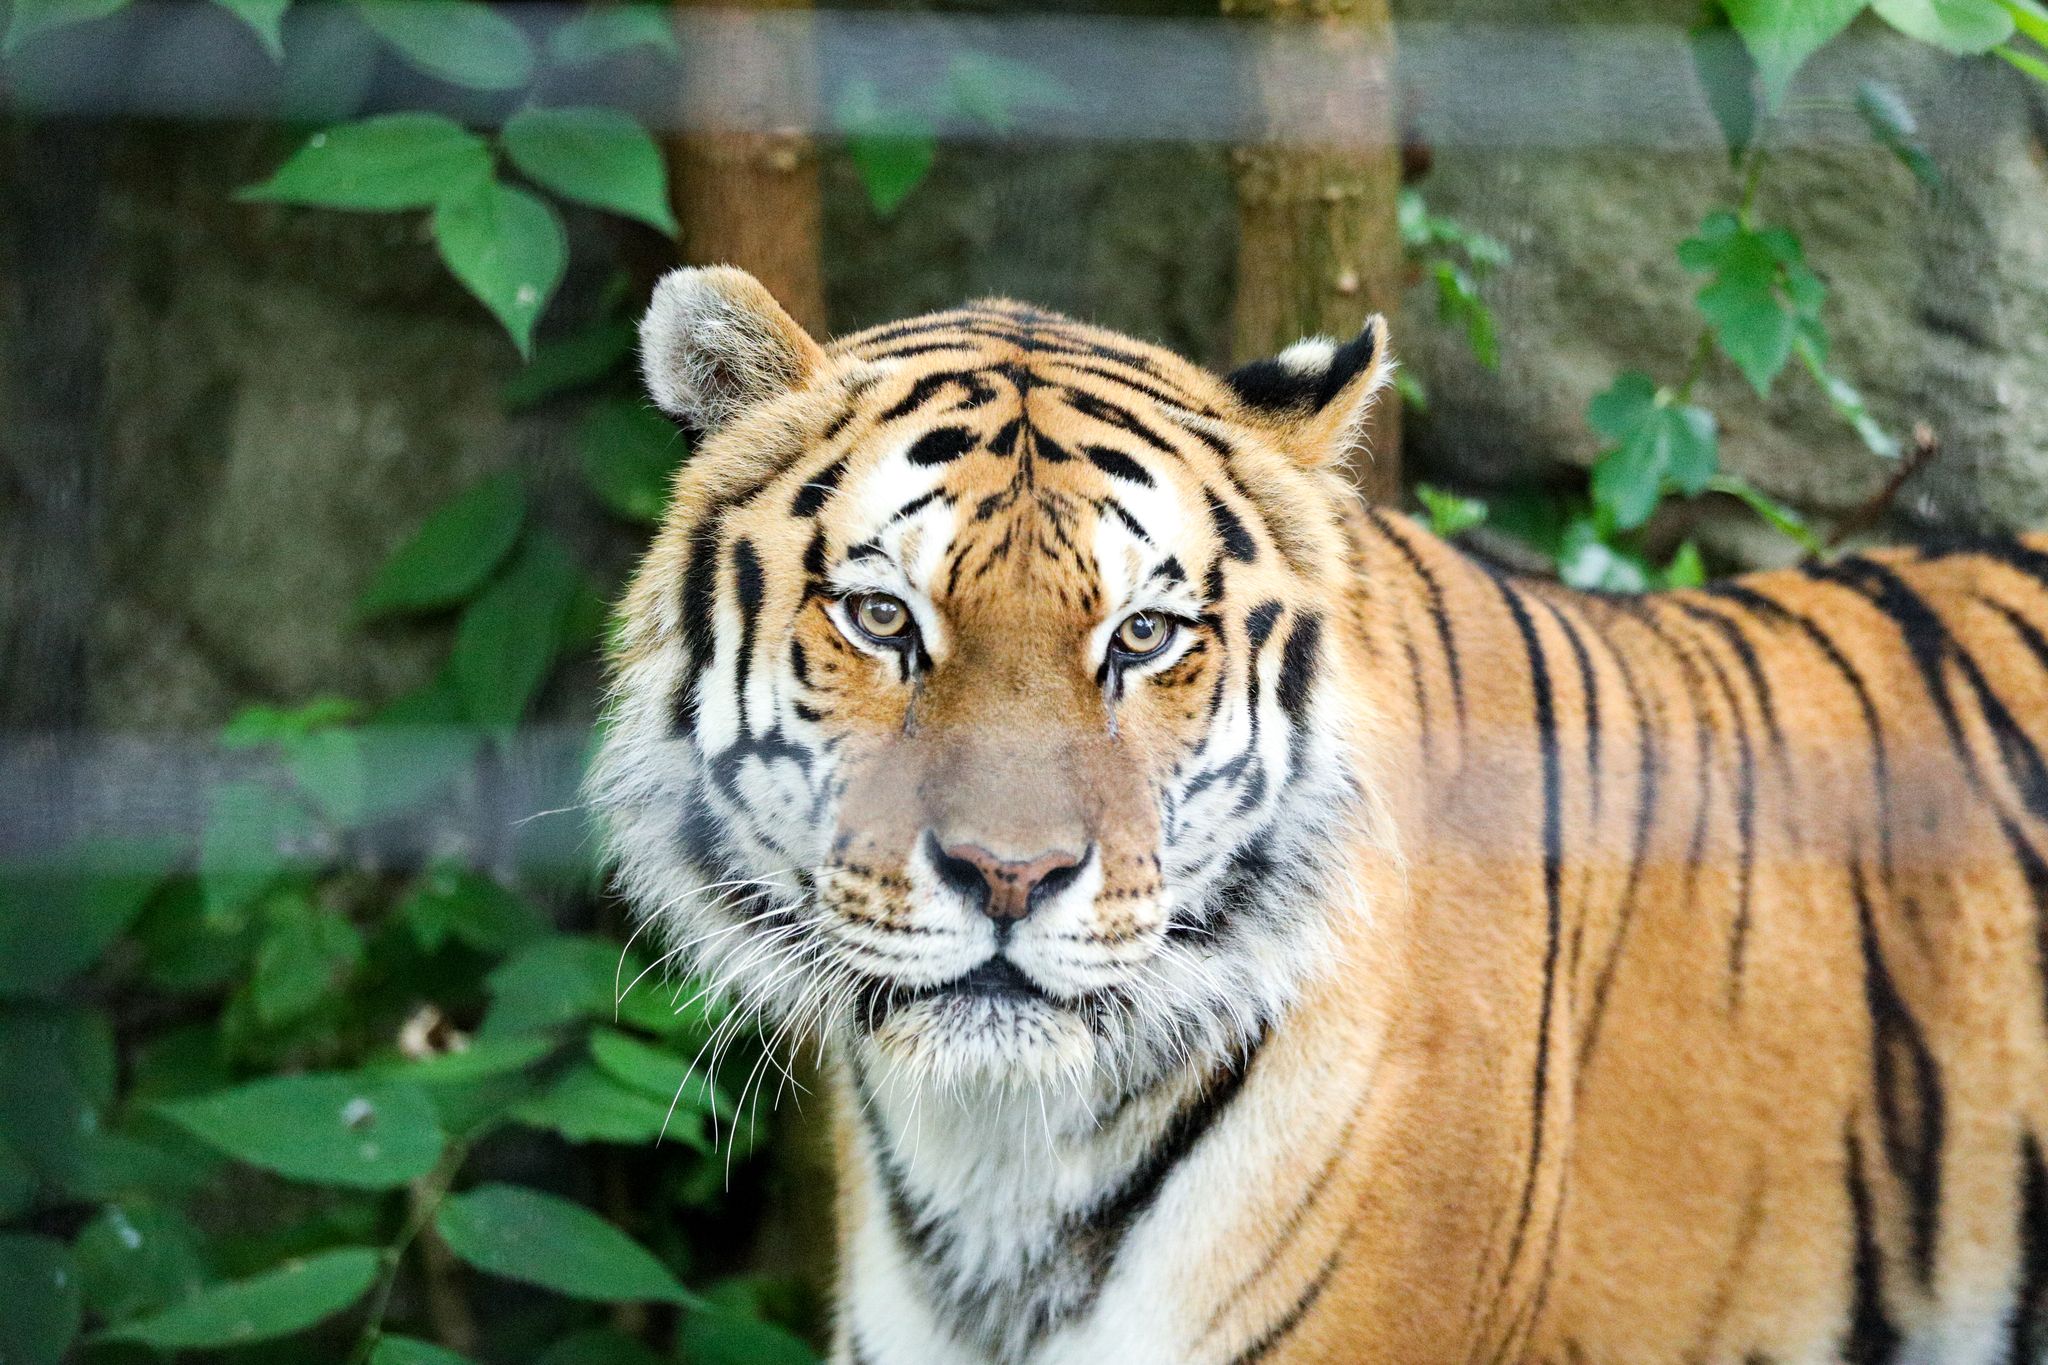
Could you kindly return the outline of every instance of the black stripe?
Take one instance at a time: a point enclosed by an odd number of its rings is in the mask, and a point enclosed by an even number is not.
[[[1178,1112],[1146,1156],[1118,1187],[1077,1218],[1067,1233],[1070,1244],[1087,1265],[1089,1285],[1087,1301],[1091,1303],[1106,1281],[1130,1231],[1154,1205],[1167,1180],[1225,1114],[1240,1093],[1266,1039],[1263,1031],[1219,1068],[1204,1091]]]
[[[1578,1084],[1583,1085],[1600,1035],[1610,990],[1633,918],[1658,797],[1663,762],[1656,727],[1652,725],[1648,705],[1624,651],[1609,640],[1609,649],[1637,722],[1638,774],[1629,869],[1617,910],[1619,922],[1595,982],[1578,1072]]]
[[[1283,647],[1282,661],[1276,684],[1276,697],[1293,728],[1290,743],[1290,763],[1298,772],[1308,737],[1306,714],[1320,653],[1321,617],[1316,613],[1305,612],[1298,615]]]
[[[2015,1365],[2032,1365],[2048,1357],[2048,1167],[2044,1167],[2043,1154],[2035,1136],[2030,1130],[2021,1136],[2018,1209],[2019,1277],[2010,1323],[2011,1335],[2010,1361]]]
[[[837,488],[846,470],[846,460],[840,459],[835,461],[800,487],[791,504],[791,515],[798,518],[807,518],[819,511],[830,496]]]
[[[1269,1356],[1303,1321],[1325,1291],[1340,1265],[1343,1246],[1341,1240],[1296,1302],[1279,1318],[1232,1360],[1231,1365],[1253,1365]]]
[[[1865,1002],[1872,1026],[1873,1085],[1887,1161],[1899,1179],[1910,1207],[1911,1255],[1914,1271],[1923,1285],[1932,1286],[1941,1196],[1941,1167],[1944,1132],[1944,1100],[1938,1068],[1919,1025],[1901,997],[1885,966],[1859,858],[1852,855],[1849,866],[1851,895],[1857,912],[1864,967]]]
[[[1246,631],[1254,661],[1251,667],[1256,668],[1256,657],[1266,642],[1283,609],[1281,603],[1275,600],[1268,600],[1257,605],[1247,614]]]
[[[1737,769],[1732,792],[1738,837],[1737,898],[1728,951],[1729,989],[1731,1007],[1740,1003],[1746,956],[1746,946],[1753,904],[1755,853],[1756,776],[1754,746],[1748,723],[1728,673],[1710,648],[1699,645],[1699,656],[1729,712],[1731,734],[1736,751]],[[1688,603],[1676,602],[1681,612],[1691,617]]]
[[[964,427],[948,426],[934,429],[921,435],[910,447],[906,457],[911,465],[922,467],[931,467],[951,462],[974,448],[978,439],[972,431]]]
[[[1865,596],[1898,627],[1956,751],[1980,791],[1982,784],[1950,692],[1943,664],[1952,664],[1974,693],[1987,728],[1991,731],[2003,765],[2030,813],[2038,820],[2048,821],[2048,765],[1985,678],[1972,655],[1951,634],[1931,606],[1892,570],[1864,557],[1852,557],[1834,566],[1812,566],[1805,570],[1813,577],[1850,587]]]
[[[1845,1365],[1890,1365],[1896,1358],[1902,1340],[1885,1309],[1882,1282],[1883,1253],[1876,1240],[1870,1192],[1863,1169],[1860,1145],[1852,1132],[1845,1135],[1847,1150],[1846,1184],[1852,1222],[1851,1298],[1846,1336],[1842,1346]]]
[[[1228,558],[1243,562],[1253,562],[1257,556],[1257,545],[1239,518],[1213,491],[1205,488],[1204,493],[1215,532]]]
[[[1454,707],[1462,730],[1465,719],[1465,701],[1462,683],[1461,660],[1453,638],[1453,629],[1441,583],[1406,538],[1394,528],[1390,519],[1379,508],[1367,508],[1368,517],[1394,547],[1423,585],[1427,601],[1426,608],[1443,653],[1453,692]]]
[[[1504,579],[1494,579],[1523,643],[1531,676],[1533,722],[1541,761],[1543,870],[1546,923],[1541,995],[1532,1083],[1531,1116],[1531,1149],[1517,1216],[1503,1268],[1504,1283],[1519,1258],[1531,1217],[1544,1146],[1552,1010],[1562,928],[1561,879],[1563,858],[1562,781],[1554,698],[1548,663],[1535,626],[1514,585]]]
[[[1132,457],[1116,449],[1094,444],[1083,445],[1083,452],[1089,461],[1104,473],[1113,477],[1148,487],[1154,486],[1154,480],[1148,471]]]

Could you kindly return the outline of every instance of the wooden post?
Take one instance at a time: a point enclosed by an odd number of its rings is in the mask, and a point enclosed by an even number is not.
[[[682,230],[682,258],[693,264],[735,264],[755,274],[797,321],[822,338],[827,332],[822,263],[822,198],[817,148],[800,126],[775,127],[784,113],[817,107],[813,51],[781,28],[766,32],[756,17],[808,13],[809,0],[746,0],[712,9],[678,0],[678,11],[696,11],[685,44],[684,129],[669,145],[675,212]]]
[[[1236,362],[1272,355],[1305,335],[1349,339],[1372,311],[1386,314],[1396,325],[1403,264],[1396,214],[1402,172],[1392,97],[1392,34],[1388,0],[1221,0],[1224,13],[1266,20],[1275,27],[1257,74],[1269,123],[1265,142],[1238,147],[1233,156],[1241,230],[1231,348]],[[1362,491],[1375,502],[1398,502],[1401,488],[1398,407],[1390,393],[1382,401],[1368,434],[1371,457],[1353,470]],[[1321,89],[1286,57],[1306,50],[1336,61],[1348,74],[1339,91]]]

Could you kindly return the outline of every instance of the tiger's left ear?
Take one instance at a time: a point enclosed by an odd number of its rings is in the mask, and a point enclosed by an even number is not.
[[[1243,404],[1250,422],[1271,430],[1282,445],[1311,467],[1347,460],[1363,447],[1366,425],[1378,394],[1391,380],[1396,365],[1387,343],[1387,324],[1381,315],[1372,315],[1357,336],[1342,346],[1325,337],[1297,342],[1275,357],[1250,363],[1230,372],[1224,380]]]

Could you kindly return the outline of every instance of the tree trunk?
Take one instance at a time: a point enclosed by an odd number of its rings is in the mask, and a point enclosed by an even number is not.
[[[1225,13],[1265,19],[1274,27],[1256,72],[1268,124],[1266,141],[1238,148],[1233,157],[1239,205],[1240,239],[1232,344],[1238,362],[1272,355],[1302,337],[1319,335],[1348,340],[1374,311],[1396,320],[1403,266],[1396,214],[1401,168],[1392,97],[1392,35],[1388,0],[1221,0]],[[1352,471],[1362,491],[1376,502],[1397,502],[1400,488],[1398,405],[1390,393],[1381,402],[1368,431],[1369,456]],[[1346,79],[1335,85],[1313,79],[1332,58]],[[1313,52],[1320,70],[1307,74],[1298,58]]]
[[[822,266],[822,202],[816,147],[799,127],[779,127],[782,112],[814,106],[815,68],[811,48],[783,28],[759,26],[755,16],[809,10],[808,0],[742,0],[744,8],[701,9],[689,0],[679,0],[678,10],[693,10],[692,37],[685,40],[684,129],[669,147],[676,215],[682,230],[682,255],[691,264],[734,264],[755,273],[799,323],[822,337],[826,326]]]

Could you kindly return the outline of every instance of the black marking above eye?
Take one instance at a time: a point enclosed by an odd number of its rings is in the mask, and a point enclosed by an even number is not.
[[[1146,469],[1129,455],[1112,448],[1092,444],[1084,447],[1084,453],[1091,463],[1107,475],[1148,487],[1154,486],[1154,480]]]
[[[809,517],[818,512],[837,487],[845,472],[846,463],[843,459],[835,461],[803,485],[792,500],[791,515],[800,518]]]
[[[976,434],[964,427],[950,426],[935,429],[919,437],[908,450],[907,458],[911,464],[923,467],[935,466],[951,462],[973,449],[977,441]]]
[[[1243,562],[1253,561],[1257,555],[1256,543],[1239,518],[1213,491],[1205,489],[1205,496],[1214,527],[1226,553],[1230,558]]]

